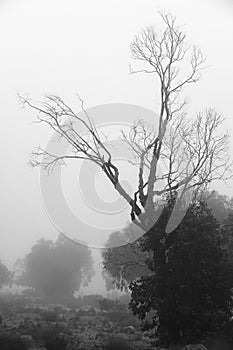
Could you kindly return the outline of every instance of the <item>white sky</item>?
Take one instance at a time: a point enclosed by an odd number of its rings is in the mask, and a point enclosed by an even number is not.
[[[226,117],[227,125],[231,132],[233,115],[232,92],[233,70],[233,0],[200,0],[196,1],[182,0],[101,0],[97,1],[91,0],[0,0],[0,83],[1,119],[0,143],[1,168],[0,258],[6,263],[12,265],[17,257],[22,257],[36,240],[42,236],[54,239],[57,233],[45,213],[41,202],[38,175],[40,171],[30,169],[27,164],[30,152],[38,145],[45,145],[50,135],[50,130],[31,123],[36,115],[30,110],[21,110],[17,101],[16,92],[25,93],[36,99],[41,99],[44,93],[58,93],[68,101],[78,92],[85,99],[87,107],[114,102],[122,102],[136,104],[152,109],[157,109],[155,82],[148,76],[127,74],[130,61],[129,46],[134,36],[143,26],[158,23],[157,9],[170,9],[177,17],[179,23],[184,24],[190,41],[199,46],[207,57],[210,68],[204,72],[202,81],[187,91],[193,112],[208,107],[213,106]],[[233,188],[220,187],[223,191],[233,196]],[[101,281],[96,278],[94,288],[101,289]]]

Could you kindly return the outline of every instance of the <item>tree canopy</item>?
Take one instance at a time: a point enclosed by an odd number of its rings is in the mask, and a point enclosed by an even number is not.
[[[127,291],[130,283],[132,281],[136,278],[146,274],[149,272],[146,261],[149,256],[148,252],[142,252],[140,248],[140,240],[136,239],[140,237],[140,233],[138,229],[132,224],[128,224],[130,225],[121,231],[114,231],[110,236],[106,245],[106,249],[102,251],[103,263],[103,276],[105,279],[107,288],[110,289],[118,288],[118,289]],[[108,248],[108,246],[113,247],[115,248]],[[133,243],[126,243],[131,242]]]
[[[74,292],[79,290],[80,286],[88,283],[93,275],[93,271],[91,253],[89,249],[80,245],[74,243],[60,235],[56,242],[43,239],[39,240],[31,249],[31,251],[26,255],[21,264],[22,272],[18,279],[18,283],[33,288],[38,295],[61,299],[71,296]]]
[[[199,201],[192,203],[180,225],[171,234],[166,234],[165,227],[174,203],[169,201],[154,229],[162,232],[163,245],[159,245],[152,232],[146,234],[140,249],[144,251],[154,251],[153,259],[148,264],[152,275],[140,277],[131,283],[132,298],[130,304],[131,309],[143,320],[149,311],[154,310],[153,326],[158,326],[158,335],[162,341],[170,343],[185,341],[190,342],[200,340],[206,336],[216,334],[230,320],[233,304],[232,298],[233,278],[232,266],[227,259],[227,253],[222,244],[224,237],[219,224],[205,203]]]
[[[137,278],[143,276],[145,276],[150,273],[146,263],[147,259],[152,257],[152,252],[148,252],[142,251],[141,246],[142,238],[140,241],[140,231],[135,225],[129,224],[126,228],[121,231],[114,231],[110,236],[106,245],[106,249],[102,251],[103,263],[103,275],[105,279],[107,288],[112,289],[117,288],[123,290],[123,289],[128,290],[129,284]],[[224,230],[228,246],[229,252],[231,248],[230,242],[233,236],[229,233],[232,232],[233,223],[231,219],[233,214],[232,204],[232,200],[225,195],[222,195],[216,191],[204,191],[199,194],[199,199],[206,202],[209,209],[220,225],[224,225]]]

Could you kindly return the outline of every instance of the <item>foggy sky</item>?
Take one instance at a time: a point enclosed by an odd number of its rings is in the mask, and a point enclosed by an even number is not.
[[[228,127],[232,134],[233,106],[232,102],[233,60],[233,5],[231,1],[148,0],[87,0],[83,1],[77,0],[60,1],[56,0],[0,0],[0,84],[1,116],[0,142],[1,169],[0,259],[11,267],[16,259],[25,255],[33,244],[41,237],[56,239],[58,233],[49,220],[43,208],[40,195],[39,178],[39,170],[28,167],[29,154],[38,145],[45,146],[51,134],[49,129],[31,123],[36,115],[31,110],[21,110],[16,95],[17,91],[23,94],[28,93],[33,99],[42,100],[44,92],[59,94],[69,102],[77,92],[84,98],[87,107],[106,103],[121,102],[136,104],[155,110],[158,106],[154,81],[151,77],[140,75],[129,75],[128,65],[130,61],[129,45],[142,26],[158,23],[157,9],[169,9],[176,16],[179,23],[184,24],[190,42],[199,46],[207,57],[208,69],[204,71],[202,80],[196,85],[186,90],[190,100],[190,110],[195,112],[207,107],[214,107],[226,118]],[[99,275],[92,284],[92,291],[101,291],[103,284]],[[217,188],[233,197],[233,188],[218,184]],[[95,250],[96,264],[100,261],[98,251]]]

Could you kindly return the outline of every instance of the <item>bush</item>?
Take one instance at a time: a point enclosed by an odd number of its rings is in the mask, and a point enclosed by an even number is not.
[[[110,322],[112,322],[122,326],[132,326],[137,327],[139,326],[139,322],[137,318],[131,313],[127,312],[115,311],[109,311],[106,316]]]
[[[28,305],[30,304],[30,300],[28,300],[28,299],[18,295],[9,295],[4,294],[0,295],[0,309],[2,314],[8,317],[14,316],[15,314],[20,313],[24,313],[26,309],[26,305]]]
[[[125,305],[120,303],[119,301],[115,299],[115,300],[110,299],[102,297],[103,298],[99,298],[97,301],[101,310],[109,311],[113,311],[118,310],[122,311],[126,309]]]
[[[108,315],[106,315],[109,320],[110,321],[114,323],[121,324],[124,319],[125,315],[126,314],[119,312],[115,311],[111,311],[106,314]]]
[[[118,338],[111,338],[105,345],[103,349],[104,350],[133,350],[132,347],[127,344],[128,343],[123,340]]]
[[[70,324],[72,324],[72,326],[76,328],[78,323],[79,323],[80,319],[80,317],[77,312],[76,314],[72,315],[69,319]]]
[[[5,333],[1,334],[0,335],[0,349],[3,350],[28,350],[29,348],[29,347],[25,341],[19,336],[11,334]]]
[[[77,313],[77,314],[79,317],[86,316],[86,311],[84,310],[79,310]]]
[[[57,322],[59,319],[59,315],[55,312],[57,311],[49,310],[48,311],[44,311],[42,314],[42,317],[45,321],[50,322]]]
[[[6,316],[10,316],[13,315],[13,307],[9,297],[5,295],[0,295],[0,308],[2,315]]]
[[[65,350],[68,343],[67,337],[57,329],[55,328],[57,327],[48,327],[50,328],[43,329],[40,333],[40,340],[46,348],[48,350]]]

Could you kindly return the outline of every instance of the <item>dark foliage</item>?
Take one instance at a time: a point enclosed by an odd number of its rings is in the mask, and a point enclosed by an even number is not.
[[[18,283],[34,289],[37,295],[48,299],[48,301],[57,302],[68,300],[72,297],[73,293],[79,289],[82,283],[88,283],[93,275],[93,271],[91,253],[88,248],[75,244],[61,235],[55,243],[44,239],[38,241],[31,249],[30,253],[27,254],[21,265],[22,272],[18,280]]]
[[[153,260],[147,261],[152,275],[139,278],[131,284],[132,296],[130,307],[141,320],[145,319],[147,313],[151,310],[156,310],[152,325],[157,329],[159,338],[166,346],[170,343],[177,343],[198,341],[209,335],[214,334],[224,327],[229,321],[233,304],[232,299],[233,274],[231,266],[228,262],[225,250],[222,248],[223,236],[218,223],[205,203],[201,202],[195,202],[189,208],[181,224],[170,234],[165,234],[165,228],[173,206],[171,199],[159,219],[154,228],[146,234],[142,246],[142,250],[153,251]],[[158,240],[154,237],[159,235],[162,239]]]
[[[26,306],[29,302],[25,297],[17,295],[7,295],[4,294],[0,295],[0,307],[1,313],[5,316],[9,317],[14,315],[18,313],[22,313],[25,312],[25,308]]]
[[[233,348],[232,344],[228,341],[230,340],[226,340],[226,338],[219,336],[217,336],[208,341],[208,350],[232,350]]]
[[[53,310],[46,310],[48,311],[43,311],[42,313],[42,317],[45,321],[50,322],[57,322],[59,320],[59,316],[57,312]]]
[[[121,339],[117,338],[111,338],[104,347],[103,350],[133,350],[132,348],[128,343]]]
[[[125,310],[125,305],[121,303],[117,300],[114,300],[102,297],[103,298],[99,298],[98,301],[99,305],[102,310],[108,311],[112,310],[111,311],[117,310],[115,311],[121,311]]]
[[[24,340],[19,337],[21,336],[6,333],[2,333],[1,335],[0,333],[0,349],[3,350],[28,350],[29,348],[29,347]]]
[[[65,350],[67,346],[68,342],[67,338],[58,328],[54,326],[49,326],[51,327],[48,327],[41,329],[38,335],[38,338],[43,345],[47,350]]]
[[[106,249],[102,253],[104,270],[103,271],[103,277],[104,277],[107,290],[116,289],[128,291],[128,287],[130,282],[143,275],[148,274],[149,270],[145,263],[148,256],[148,252],[142,252],[140,248],[139,238],[142,234],[142,232],[136,225],[130,224],[122,231],[115,231],[110,235],[106,245]],[[113,248],[108,248],[108,246],[116,246]]]

